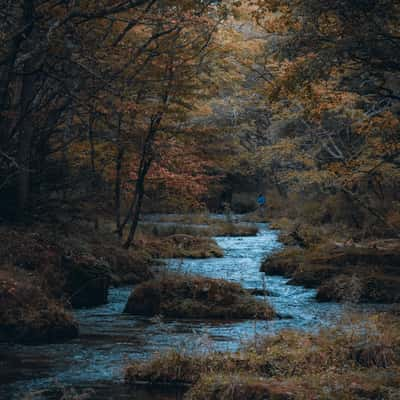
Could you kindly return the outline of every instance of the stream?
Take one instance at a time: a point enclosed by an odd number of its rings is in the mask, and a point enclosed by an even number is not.
[[[259,271],[261,261],[264,257],[280,248],[277,232],[269,229],[267,224],[259,224],[258,236],[244,237],[216,237],[217,242],[224,249],[225,257],[201,260],[169,260],[168,265],[171,269],[239,282],[246,288],[266,288],[270,295],[267,299],[282,318],[271,321],[241,321],[231,322],[153,319],[121,314],[132,287],[112,288],[109,295],[109,304],[100,307],[74,311],[80,326],[80,338],[65,343],[39,346],[14,345],[10,346],[0,345],[0,399],[36,399],[57,399],[64,391],[64,400],[73,399],[75,393],[87,392],[87,399],[158,400],[181,398],[179,393],[126,387],[123,383],[124,368],[131,361],[148,359],[152,354],[172,348],[189,351],[201,348],[206,350],[236,350],[244,342],[252,340],[258,335],[270,334],[289,328],[311,331],[334,322],[342,315],[342,306],[334,303],[317,303],[314,299],[315,291],[301,287],[287,285],[287,279],[280,277],[267,277]]]

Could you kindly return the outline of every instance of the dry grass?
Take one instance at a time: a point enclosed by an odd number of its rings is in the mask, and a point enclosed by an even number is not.
[[[281,275],[290,278],[290,284],[300,285],[319,289],[318,299],[325,301],[364,302],[374,302],[389,303],[400,302],[400,271],[398,267],[400,263],[400,239],[380,239],[356,241],[352,239],[340,239],[338,228],[327,225],[315,228],[304,224],[300,227],[284,219],[276,222],[275,227],[281,226],[281,235],[285,243],[290,245],[280,252],[272,255],[263,262],[261,270],[270,275]]]
[[[76,337],[78,333],[78,327],[71,314],[65,309],[63,304],[48,296],[37,286],[31,277],[23,274],[10,266],[7,268],[3,266],[0,276],[0,341],[5,341],[29,343],[35,343],[52,342],[70,338]]]
[[[114,283],[137,283],[154,277],[151,271],[153,258],[140,249],[128,252],[122,249],[113,234],[101,231],[97,232],[87,226],[41,225],[37,224],[33,227],[15,226],[5,226],[0,228],[0,340],[24,342],[46,342],[77,336],[77,326],[68,310],[71,303],[80,306],[96,305],[105,302],[111,272]]]
[[[206,237],[200,237],[181,234],[177,234],[161,238],[155,237],[144,237],[138,242],[141,247],[145,248],[148,253],[157,258],[193,258],[198,259],[216,257],[223,257],[224,254],[222,250],[213,239]]]
[[[400,320],[384,315],[378,315],[366,320],[359,318],[335,328],[322,331],[318,334],[308,334],[297,332],[284,332],[276,336],[266,338],[237,353],[183,353],[176,351],[163,355],[159,355],[149,362],[132,365],[126,370],[126,381],[131,384],[141,382],[186,384],[192,386],[185,398],[192,400],[245,399],[339,399],[394,399],[400,385]]]
[[[257,300],[238,284],[216,279],[206,278],[197,276],[168,273],[164,276],[143,283],[135,288],[126,305],[125,312],[133,314],[150,315],[156,315],[161,314],[167,317],[190,318],[225,319],[272,319],[275,315],[271,307],[264,301]]]
[[[197,224],[190,224],[175,222],[158,224],[160,223],[141,223],[138,234],[143,236],[164,237],[176,235],[180,234],[192,236],[212,237],[213,236],[255,236],[258,232],[257,226],[249,223],[237,223],[221,220],[210,219],[207,223]]]
[[[212,229],[212,236],[237,236],[235,237],[244,236],[254,236],[258,234],[259,228],[255,225],[245,223],[243,224],[237,224],[230,222],[223,222],[214,225]]]

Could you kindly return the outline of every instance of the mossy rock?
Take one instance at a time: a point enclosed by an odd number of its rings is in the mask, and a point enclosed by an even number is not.
[[[151,316],[161,314],[167,317],[182,318],[234,319],[273,319],[275,314],[271,307],[263,301],[257,300],[239,285],[222,280],[191,276],[183,276],[172,274],[168,276],[143,283],[134,289],[123,312],[134,314]]]
[[[62,257],[62,267],[65,273],[66,281],[65,286],[65,290],[68,296],[68,299],[72,306],[77,308],[84,307],[91,307],[106,304],[108,297],[108,291],[111,281],[109,264],[90,256],[68,257]]]

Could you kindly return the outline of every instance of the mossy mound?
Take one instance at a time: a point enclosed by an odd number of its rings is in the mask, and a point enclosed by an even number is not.
[[[60,341],[77,337],[78,333],[78,326],[70,313],[66,311],[62,304],[46,296],[39,288],[35,286],[26,279],[20,279],[16,280],[5,275],[4,270],[0,279],[0,341],[23,343],[47,343]]]
[[[134,314],[151,316],[161,314],[167,317],[182,318],[234,319],[272,319],[275,315],[271,307],[263,301],[257,300],[244,289],[240,285],[221,280],[185,275],[170,274],[164,277],[143,283],[134,289],[123,312]]]

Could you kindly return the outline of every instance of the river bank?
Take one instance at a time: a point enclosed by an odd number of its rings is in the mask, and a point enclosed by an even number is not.
[[[265,336],[235,352],[226,353],[178,352],[174,351],[156,356],[150,362],[134,363],[127,369],[125,378],[128,385],[134,385],[145,382],[154,385],[174,385],[187,389],[185,400],[215,400],[219,399],[250,400],[274,399],[282,400],[331,399],[398,399],[400,383],[400,338],[398,334],[400,327],[400,319],[383,314],[369,318],[359,318],[335,327],[323,330],[316,334],[286,331],[274,336]]]
[[[382,303],[391,304],[400,302],[400,238],[391,236],[375,237],[367,237],[357,230],[351,230],[343,226],[325,224],[314,227],[302,221],[290,221],[286,219],[275,219],[272,226],[280,230],[280,240],[286,245],[284,249],[265,259],[260,269],[268,275],[281,275],[289,279],[289,284],[305,286],[317,290],[316,296],[317,300],[322,302],[331,301],[357,303]]]

